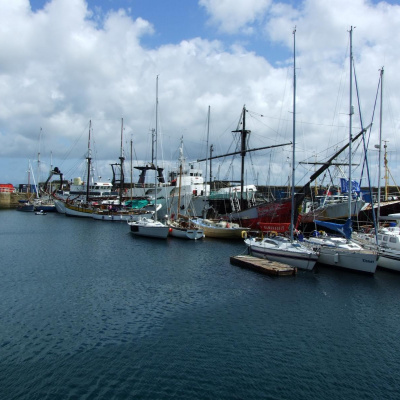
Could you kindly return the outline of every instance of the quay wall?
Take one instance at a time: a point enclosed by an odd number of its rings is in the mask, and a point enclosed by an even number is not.
[[[0,192],[0,209],[4,209],[15,208],[18,206],[18,201],[21,200],[27,199],[28,197],[26,193],[8,193]]]

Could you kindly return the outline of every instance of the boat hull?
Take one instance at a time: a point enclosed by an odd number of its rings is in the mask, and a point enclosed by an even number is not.
[[[277,248],[277,249],[255,245],[250,244],[249,247],[250,254],[258,258],[266,258],[269,260],[287,264],[293,267],[304,270],[313,270],[318,258],[317,254],[305,252],[306,253],[298,252],[292,252]]]
[[[16,210],[18,211],[25,212],[33,212],[34,210],[34,205],[27,204],[27,205],[18,206]]]
[[[155,212],[139,213],[117,213],[119,212],[113,213],[107,213],[109,212],[101,213],[93,212],[92,214],[92,218],[96,220],[106,221],[113,222],[119,222],[138,221],[143,218],[147,218],[148,219],[153,217],[154,213]]]
[[[378,265],[378,267],[395,271],[400,272],[400,252],[395,250],[385,249],[384,249],[379,252]]]
[[[329,204],[326,205],[309,212],[301,214],[301,223],[312,223],[315,219],[325,221],[329,221],[342,219],[346,219],[348,216],[349,205],[347,200],[341,202]],[[361,199],[351,201],[352,217],[356,217],[364,206],[365,205],[365,201]]]
[[[63,200],[55,199],[54,202],[55,207],[57,212],[63,214],[65,214],[65,202]]]
[[[242,239],[246,237],[249,228],[239,227],[225,222],[213,223],[212,221],[200,219],[193,219],[192,222],[196,227],[200,229],[204,232],[204,236],[208,238],[229,239]]]
[[[359,272],[363,272],[371,274],[375,273],[377,265],[378,257],[376,253],[365,250],[355,251],[350,251],[346,249],[324,246],[323,246],[318,250],[319,254],[318,262],[324,264],[340,268]]]
[[[131,233],[137,236],[151,237],[155,238],[166,239],[168,236],[170,228],[168,226],[161,223],[157,221],[143,220],[138,221],[128,222],[130,229]]]
[[[170,233],[169,231],[170,236],[183,239],[196,240],[200,239],[204,237],[204,233],[203,230],[199,229],[188,229],[184,228],[170,227]]]
[[[68,216],[78,217],[87,218],[92,218],[92,215],[94,210],[91,208],[83,207],[69,204],[65,204],[65,214]]]

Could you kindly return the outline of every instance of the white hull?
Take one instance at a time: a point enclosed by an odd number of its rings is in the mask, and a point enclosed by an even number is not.
[[[152,218],[154,214],[154,212],[137,213],[128,213],[130,212],[124,213],[101,213],[95,212],[92,214],[92,218],[96,220],[106,221],[113,222],[119,222],[138,221],[143,218]]]
[[[151,237],[156,238],[167,238],[170,228],[166,225],[162,224],[161,222],[148,219],[143,219],[139,221],[128,222],[132,234],[139,236]]]
[[[235,224],[231,224],[224,221],[215,222],[211,220],[203,219],[198,218],[191,221],[196,227],[200,229],[204,232],[204,236],[208,238],[231,239],[241,239],[245,238],[247,234],[248,228],[239,227],[239,225]]]
[[[54,202],[56,209],[57,212],[63,214],[65,214],[65,202],[61,200],[57,199],[55,199]]]
[[[201,229],[197,229],[181,228],[170,226],[170,235],[173,237],[184,239],[196,240],[200,239],[204,237],[204,233]]]
[[[302,214],[302,223],[308,223],[313,222],[315,219],[325,221],[340,219],[346,219],[348,215],[349,205],[348,200],[344,198],[340,202],[336,202],[328,203],[315,209],[314,211],[310,211],[306,213]],[[361,199],[353,200],[352,199],[351,204],[352,216],[357,216],[361,210],[365,205],[365,201]]]
[[[377,261],[378,257],[376,253],[371,251],[366,250],[352,251],[347,249],[343,249],[335,247],[322,246],[319,250],[319,255],[318,262],[324,264],[350,270],[374,274],[377,266]]]
[[[289,242],[286,247],[279,248],[279,245],[272,247],[266,242],[252,238],[244,241],[249,247],[251,255],[260,258],[266,258],[269,260],[287,264],[293,267],[304,270],[312,270],[317,262],[318,256],[317,254],[300,245],[296,245],[292,246]]]
[[[374,233],[364,233],[356,234],[357,240],[367,248],[378,252],[379,256],[378,261],[378,267],[389,269],[395,271],[400,271],[400,242],[399,226],[381,228],[376,237]],[[376,244],[378,240],[379,245]]]
[[[380,251],[378,261],[378,267],[400,272],[400,252],[395,250],[386,249]]]

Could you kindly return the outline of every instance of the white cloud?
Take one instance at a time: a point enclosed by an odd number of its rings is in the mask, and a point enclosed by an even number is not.
[[[271,2],[271,0],[199,0],[199,4],[205,8],[210,16],[211,22],[217,26],[222,32],[235,33],[238,31],[248,34],[252,33],[253,27],[252,29],[251,24],[263,17]]]
[[[258,55],[245,49],[242,44],[228,47],[221,41],[186,37],[183,31],[181,43],[164,45],[157,48],[146,48],[142,43],[143,37],[157,33],[157,26],[141,18],[134,19],[124,10],[98,15],[81,0],[52,0],[43,10],[33,13],[27,0],[0,2],[0,131],[2,171],[8,159],[21,158],[22,165],[38,151],[38,130],[43,127],[42,160],[52,151],[54,160],[64,161],[65,153],[76,158],[85,152],[88,121],[92,119],[100,176],[110,176],[109,160],[117,160],[119,153],[120,119],[124,117],[126,142],[132,138],[136,155],[139,159],[148,160],[150,156],[150,130],[154,125],[155,79],[159,74],[160,125],[165,159],[175,159],[180,138],[183,134],[189,159],[205,157],[205,132],[207,108],[211,104],[211,138],[216,155],[227,151],[243,104],[256,113],[264,114],[263,118],[249,115],[248,120],[253,148],[291,141],[292,56],[280,61],[279,65],[272,65],[267,54]],[[397,34],[400,7],[383,3],[376,5],[366,1],[340,2],[303,1],[296,9],[289,5],[267,1],[236,2],[201,0],[201,4],[227,33],[258,28],[259,21],[265,21],[266,45],[282,46],[291,54],[293,41],[292,29],[296,25],[297,61],[298,160],[320,152],[345,138],[348,121],[348,67],[346,59],[349,27],[354,24],[354,51],[365,124],[370,122],[380,68],[385,65],[385,134],[391,150],[398,150],[400,82],[397,78],[399,38]],[[274,160],[276,172],[273,183],[280,184],[288,169],[288,163],[279,164],[290,152],[281,148]],[[266,182],[268,151],[252,156],[254,169],[260,174],[259,183]],[[11,173],[14,184],[23,181],[26,167]],[[390,154],[393,176],[398,171],[394,152]]]

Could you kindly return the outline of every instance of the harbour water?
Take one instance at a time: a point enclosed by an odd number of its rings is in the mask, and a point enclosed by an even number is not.
[[[245,244],[210,239],[194,242],[171,238],[165,241],[132,236],[126,224],[71,218],[58,214],[42,216],[3,209],[0,213],[1,264],[0,268],[0,399],[348,399],[396,399],[400,397],[400,275],[380,270],[373,277],[321,267],[312,272],[299,272],[295,277],[269,277],[231,265],[228,257],[246,252]]]

